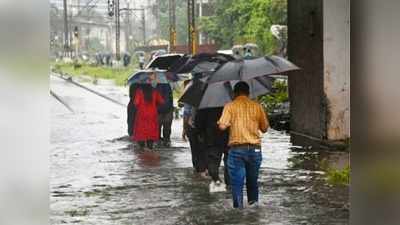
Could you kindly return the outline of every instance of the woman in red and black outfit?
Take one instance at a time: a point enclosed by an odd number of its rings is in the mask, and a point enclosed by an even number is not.
[[[133,141],[136,141],[142,149],[146,146],[150,149],[154,148],[153,147],[153,143],[159,140],[159,130],[158,117],[157,106],[164,103],[162,96],[149,84],[142,84],[138,89],[135,95],[134,104],[136,108],[136,114],[135,119],[133,136],[132,137]]]

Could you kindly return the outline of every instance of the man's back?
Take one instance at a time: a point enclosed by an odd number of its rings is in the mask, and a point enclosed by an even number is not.
[[[251,144],[255,144],[257,145],[261,144],[260,131],[265,132],[268,127],[268,122],[264,110],[260,104],[256,102],[251,100],[245,96],[238,96],[234,101],[230,103],[225,106],[223,114],[219,120],[219,124],[224,124],[230,128],[230,132],[229,145]]]
[[[233,91],[235,96],[234,101],[226,105],[222,115],[218,123],[221,130],[225,130],[230,127],[229,144],[230,148],[227,161],[228,169],[231,180],[231,185],[233,204],[234,208],[243,208],[243,190],[244,180],[246,180],[247,194],[247,199],[249,206],[258,203],[258,173],[262,162],[261,143],[260,131],[265,133],[268,127],[268,123],[266,115],[262,106],[258,103],[249,99],[250,91],[249,85],[243,81],[239,81],[235,86]]]

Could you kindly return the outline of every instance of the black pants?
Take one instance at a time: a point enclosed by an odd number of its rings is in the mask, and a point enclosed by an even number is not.
[[[138,141],[138,143],[141,149],[143,149],[146,145],[149,149],[153,149],[153,143],[155,143],[151,140],[146,140],[148,141]]]
[[[167,142],[170,142],[171,130],[171,128],[173,120],[173,111],[171,111],[167,113],[161,113],[158,115],[159,129],[160,136],[160,140]]]
[[[200,140],[198,132],[195,128],[188,128],[187,133],[190,145],[192,158],[192,162],[193,166],[197,173],[198,172],[204,172],[207,168],[207,164],[206,160],[207,160],[206,152],[204,147],[204,143]]]
[[[133,124],[135,117],[136,113],[136,109],[134,107],[128,106],[127,109],[127,121],[128,131],[128,135],[131,136],[133,135],[133,126],[134,128]]]
[[[223,159],[224,163],[224,180],[227,185],[230,185],[229,176],[227,166],[227,162],[228,156],[226,152],[228,152],[223,147],[215,146],[208,146],[207,149],[207,153],[208,171],[213,181],[215,181],[220,180],[219,175],[219,169],[221,162],[222,159],[222,155],[224,155]]]

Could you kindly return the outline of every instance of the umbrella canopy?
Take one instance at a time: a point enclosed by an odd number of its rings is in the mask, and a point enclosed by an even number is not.
[[[189,60],[190,60],[191,57],[190,56],[185,54],[186,55],[184,55],[173,63],[170,67],[169,66],[168,72],[176,73],[176,71],[180,68]]]
[[[190,82],[185,89],[183,94],[178,101],[178,102],[182,102],[196,107],[199,105],[203,95],[206,87],[207,87],[207,83],[203,82],[198,79],[195,79],[191,81]]]
[[[249,80],[257,77],[261,77],[267,75],[278,74],[294,70],[299,70],[300,68],[284,58],[276,56],[266,56],[262,57],[248,59],[240,59],[228,62],[224,64],[213,74],[208,81],[208,83],[213,83],[222,81],[241,80]]]
[[[164,55],[158,56],[151,60],[147,66],[146,65],[146,69],[152,68],[156,68],[164,70],[170,70],[168,69],[184,55],[182,54],[168,54]]]
[[[202,53],[191,56],[185,63],[176,66],[172,69],[174,70],[169,70],[170,72],[179,73],[189,73],[195,70],[199,73],[213,71],[219,66],[227,62],[235,59],[233,56],[225,54],[219,53]]]
[[[128,79],[127,84],[130,85],[136,83],[148,83],[149,81],[149,74],[155,72],[159,83],[164,84],[169,83],[169,79],[170,80],[166,72],[161,71],[145,70],[141,70],[131,75]]]
[[[233,95],[233,88],[235,84],[240,81],[234,81],[220,82],[208,84],[201,80],[191,81],[182,96],[178,101],[191,105],[200,109],[208,108],[221,107],[228,103],[232,101]],[[262,77],[259,79],[253,79],[246,81],[250,87],[250,98],[254,99],[261,95],[269,93],[272,88],[272,82],[271,78],[267,77]]]

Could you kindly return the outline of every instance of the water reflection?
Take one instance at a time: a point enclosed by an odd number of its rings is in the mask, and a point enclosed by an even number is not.
[[[150,167],[159,167],[160,165],[160,154],[157,152],[153,150],[143,150],[135,149],[134,152],[138,159],[138,163],[140,166],[145,168]]]

